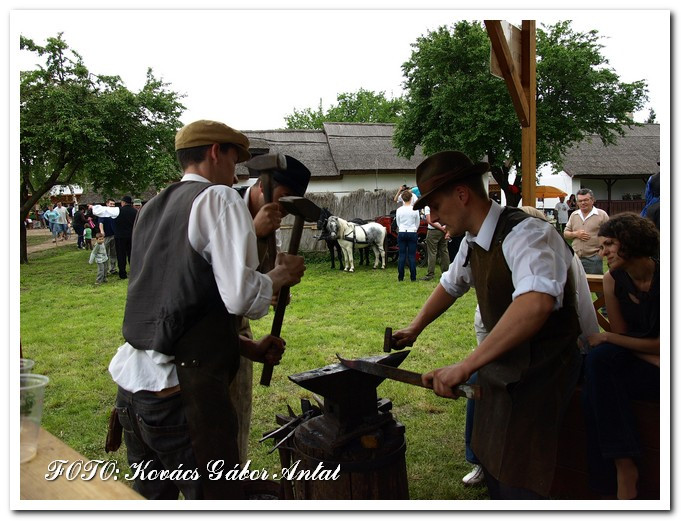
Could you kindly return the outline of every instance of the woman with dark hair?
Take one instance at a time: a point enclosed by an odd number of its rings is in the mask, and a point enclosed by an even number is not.
[[[660,390],[659,367],[660,339],[659,253],[659,234],[652,221],[631,213],[622,213],[612,217],[599,228],[600,255],[607,259],[609,270],[603,277],[603,286],[611,331],[591,335],[588,340],[593,348],[586,357],[583,403],[588,435],[589,483],[592,488],[605,495],[611,495],[616,491],[617,499],[634,499],[637,495],[638,470],[637,461],[641,451],[631,406],[631,400],[659,401]]]

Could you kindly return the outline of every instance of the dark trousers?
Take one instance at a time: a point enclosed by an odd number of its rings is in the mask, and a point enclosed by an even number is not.
[[[84,227],[80,225],[75,225],[77,226],[73,226],[73,228],[77,235],[77,245],[79,248],[84,247],[84,239],[83,237]]]
[[[126,259],[128,264],[130,263],[130,257],[132,245],[132,238],[120,238],[116,236],[115,239],[117,260],[118,264],[119,278],[127,278],[126,267]]]
[[[617,487],[614,459],[627,458],[637,459],[641,452],[635,419],[631,407],[632,400],[642,400],[659,402],[660,392],[660,372],[659,367],[644,361],[632,354],[630,350],[608,343],[602,343],[586,355],[584,371],[585,377],[582,397],[587,433],[587,452],[589,468],[589,484],[592,489],[606,495],[616,493]]]
[[[466,407],[465,439],[465,453],[466,461],[473,464],[480,464],[471,447],[471,442],[472,438],[474,417],[475,405],[475,400],[467,400]],[[467,382],[469,384],[477,384],[478,375],[477,371],[471,375],[471,376]]]
[[[123,429],[128,461],[131,468],[131,477],[135,472],[136,466],[141,466],[149,477],[150,471],[185,471],[183,479],[135,479],[133,489],[148,499],[178,499],[180,490],[186,499],[203,499],[201,480],[191,478],[191,473],[195,468],[200,473],[205,474],[205,469],[197,469],[184,410],[181,392],[165,398],[159,398],[153,393],[145,391],[131,393],[119,387],[116,402],[116,407]]]
[[[410,276],[410,280],[415,281],[416,279],[416,262],[415,258],[418,236],[416,232],[398,232],[398,246],[399,250],[398,265],[398,280],[401,281],[404,279],[404,270],[406,261],[409,261]]]

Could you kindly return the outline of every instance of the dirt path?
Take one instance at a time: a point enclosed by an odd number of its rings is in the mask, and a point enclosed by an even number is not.
[[[36,244],[27,246],[27,251],[28,255],[49,249],[66,247],[75,249],[77,246],[77,238],[75,234],[72,234],[70,239],[63,241],[52,242],[52,235],[50,231],[46,229],[29,229],[27,232],[27,237],[43,237],[45,241],[44,243]]]

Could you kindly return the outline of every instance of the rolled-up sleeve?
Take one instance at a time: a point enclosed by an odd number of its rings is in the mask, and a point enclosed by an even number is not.
[[[554,310],[562,307],[565,282],[566,282],[572,254],[562,238],[548,223],[535,219],[526,219],[513,228],[504,241],[502,247],[505,259],[511,271],[514,286],[513,299],[525,293],[532,292],[539,292],[555,297]]]
[[[457,254],[446,272],[441,275],[440,283],[445,291],[452,297],[458,298],[465,294],[473,285],[472,276],[470,265],[464,266],[468,253],[468,241],[462,240],[459,250]]]
[[[234,190],[225,186],[213,186],[200,194],[194,201],[189,222],[189,239],[192,246],[212,267],[217,285],[224,304],[230,313],[256,319],[260,318],[267,314],[272,296],[272,282],[269,276],[257,272],[258,260],[255,232],[251,216],[244,202]]]

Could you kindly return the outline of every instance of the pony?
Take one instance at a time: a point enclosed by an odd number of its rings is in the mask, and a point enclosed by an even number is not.
[[[359,248],[371,246],[375,255],[374,269],[378,268],[380,256],[381,262],[381,268],[385,270],[385,256],[384,243],[386,235],[386,231],[385,227],[375,222],[371,222],[365,225],[359,225],[347,221],[337,216],[328,217],[326,228],[330,239],[334,239],[338,241],[343,252],[345,267],[345,271],[354,272],[353,246],[355,245]]]
[[[339,269],[343,270],[343,256],[341,247],[337,240],[328,238],[327,225],[328,218],[332,215],[328,208],[325,207],[321,209],[319,220],[318,218],[316,229],[322,232],[318,235],[314,236],[317,240],[324,240],[330,253],[331,261],[331,268],[335,270],[335,256],[338,256]],[[369,265],[369,251],[359,248],[360,261],[360,265],[364,264]],[[357,218],[350,221],[362,225],[367,224],[367,221]]]

